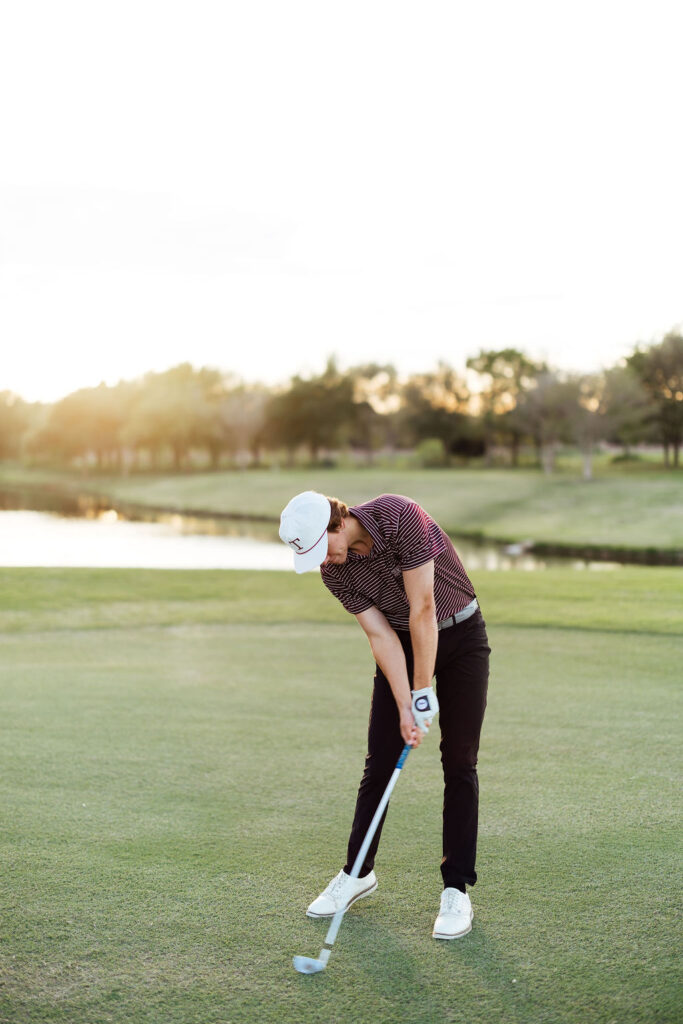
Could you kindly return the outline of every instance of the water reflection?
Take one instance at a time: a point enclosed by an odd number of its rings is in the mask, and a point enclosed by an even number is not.
[[[156,568],[174,569],[290,569],[291,555],[281,542],[259,540],[251,536],[187,531],[187,524],[174,522],[147,522],[126,520],[116,513],[79,518],[59,516],[53,513],[30,511],[1,511],[0,516],[0,566]]]
[[[277,524],[147,511],[133,518],[92,499],[80,505],[75,499],[67,511],[51,511],[22,508],[8,509],[11,499],[4,495],[0,513],[0,565],[34,567],[101,567],[138,568],[291,570],[291,554],[278,538]],[[556,565],[571,566],[578,569],[610,569],[618,567],[617,563],[545,558],[532,555],[521,546],[504,546],[455,538],[454,544],[467,569],[475,571],[481,569],[537,571]]]

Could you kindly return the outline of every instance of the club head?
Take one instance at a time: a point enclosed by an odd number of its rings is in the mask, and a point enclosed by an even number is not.
[[[294,956],[293,961],[294,968],[300,973],[305,974],[317,973],[325,969],[326,963],[322,960],[301,956]]]

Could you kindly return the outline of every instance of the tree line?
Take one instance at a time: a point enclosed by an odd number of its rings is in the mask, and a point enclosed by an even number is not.
[[[517,349],[484,350],[467,360],[468,378],[442,362],[432,371],[400,379],[394,366],[368,363],[342,371],[331,357],[322,373],[308,377],[296,375],[280,388],[249,384],[214,369],[183,364],[115,385],[80,389],[51,404],[28,403],[9,391],[0,392],[0,457],[48,464],[92,466],[107,472],[169,468],[181,470],[197,464],[198,453],[211,468],[225,464],[260,465],[267,454],[280,453],[291,464],[303,449],[314,462],[344,448],[354,449],[370,463],[380,450],[416,450],[423,465],[440,465],[477,458],[489,464],[504,451],[510,464],[517,465],[523,446],[532,446],[539,464],[550,473],[560,444],[575,444],[584,454],[584,475],[590,477],[593,450],[602,440],[621,446],[625,452],[642,443],[661,445],[666,466],[678,467],[683,436],[683,334],[673,330],[659,342],[638,349],[618,365],[597,374],[570,374],[533,360]]]

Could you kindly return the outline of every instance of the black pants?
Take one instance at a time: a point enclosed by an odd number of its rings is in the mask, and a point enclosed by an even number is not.
[[[442,737],[440,746],[445,785],[443,813],[443,857],[441,865],[444,886],[465,889],[465,885],[474,885],[477,877],[475,869],[478,820],[478,780],[476,768],[480,733],[486,705],[490,650],[482,613],[478,610],[470,618],[439,632],[436,666],[436,691],[440,706],[439,721]],[[368,751],[358,796],[344,871],[349,873],[404,745],[400,734],[398,710],[388,681],[380,668],[376,666],[368,735]],[[360,871],[361,878],[372,871],[386,811]],[[413,673],[413,657],[409,631],[396,631],[406,655],[409,680]]]

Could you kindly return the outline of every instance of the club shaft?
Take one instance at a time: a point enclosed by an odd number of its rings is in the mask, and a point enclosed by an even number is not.
[[[408,754],[412,748],[410,744],[405,744],[390,780],[379,803],[362,844],[353,864],[350,874],[350,878],[357,878],[370,845],[373,839],[380,821],[388,803],[392,792]],[[346,908],[342,908],[334,915],[326,936],[325,945],[330,946],[334,943]]]

